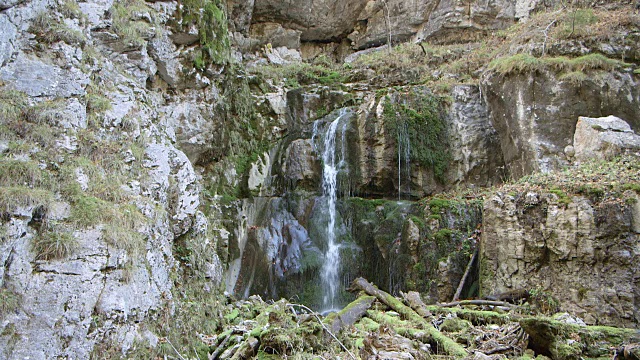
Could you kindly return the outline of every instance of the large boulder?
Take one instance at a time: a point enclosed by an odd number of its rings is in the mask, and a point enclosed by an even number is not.
[[[640,151],[640,138],[625,121],[614,116],[610,116],[601,118],[590,118],[580,116],[577,122],[573,145],[576,159],[580,161],[584,161],[592,159],[605,159],[631,151]]]
[[[640,105],[640,87],[636,78],[630,74],[618,72],[597,72],[590,74],[589,78],[579,84],[559,78],[555,72],[540,71],[531,73],[502,75],[490,72],[482,81],[481,90],[490,112],[492,124],[499,134],[503,157],[509,175],[515,179],[536,171],[550,171],[568,165],[568,159],[563,155],[565,147],[572,144],[578,116],[602,116],[613,115],[626,119],[632,129],[640,129],[640,114],[637,110]]]

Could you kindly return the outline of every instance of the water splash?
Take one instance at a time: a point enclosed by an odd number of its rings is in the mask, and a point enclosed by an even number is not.
[[[323,170],[322,181],[323,199],[327,202],[328,220],[325,234],[327,247],[321,272],[321,278],[323,294],[323,308],[327,310],[336,308],[336,299],[341,281],[339,277],[340,271],[340,245],[337,241],[336,230],[337,211],[336,208],[338,185],[338,173],[346,167],[344,146],[345,140],[346,123],[342,128],[341,144],[337,144],[336,141],[339,124],[347,113],[347,109],[341,109],[336,119],[331,122],[328,127],[322,138],[322,146],[316,146],[316,149],[322,149],[322,154]],[[312,139],[316,142],[318,127],[316,122],[313,129],[314,133]],[[342,151],[338,152],[337,145],[340,145]]]

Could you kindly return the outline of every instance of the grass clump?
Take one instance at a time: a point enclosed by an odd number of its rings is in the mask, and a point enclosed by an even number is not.
[[[74,250],[77,246],[78,242],[71,232],[59,229],[58,227],[52,227],[41,232],[35,238],[32,244],[32,248],[36,254],[36,259],[41,260],[45,260],[62,259],[68,257]]]
[[[37,15],[34,19],[29,29],[29,32],[33,33],[39,41],[47,44],[51,44],[60,41],[62,41],[70,45],[83,45],[86,40],[85,36],[79,31],[69,28],[62,20],[54,18],[49,12],[44,12]]]
[[[3,287],[4,288],[0,288],[0,319],[2,319],[4,315],[11,312],[16,310],[20,305],[22,301],[21,296],[13,291]]]
[[[586,77],[583,72],[590,70],[602,70],[609,71],[619,67],[629,65],[619,60],[611,59],[601,54],[594,53],[574,58],[569,58],[564,56],[552,57],[537,57],[527,54],[522,53],[511,56],[503,57],[493,60],[487,68],[503,75],[529,73],[538,72],[544,70],[554,70],[558,72],[567,72],[564,77],[570,80],[575,80],[584,81]]]
[[[38,164],[32,161],[26,160],[20,160],[0,158],[0,174],[3,174],[0,178],[0,186],[8,187],[11,186],[22,186],[31,188],[36,187],[49,187],[52,185],[52,181],[48,173],[40,168]]]
[[[121,0],[115,2],[110,10],[112,17],[112,28],[125,45],[135,48],[141,48],[149,37],[153,36],[154,32],[151,24],[143,19],[142,14],[153,14],[154,10],[147,6],[143,0]]]
[[[32,207],[43,206],[44,208],[48,208],[55,198],[55,194],[48,190],[33,188],[22,186],[7,186],[5,187],[0,187],[0,209],[6,212],[12,212],[21,207]]]

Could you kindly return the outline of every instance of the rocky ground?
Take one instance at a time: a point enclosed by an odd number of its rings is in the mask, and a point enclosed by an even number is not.
[[[637,154],[640,122],[639,18],[630,1],[600,1],[590,4],[524,0],[487,2],[337,1],[208,0],[155,1],[127,0],[0,0],[0,358],[181,358],[236,357],[373,356],[468,356],[478,352],[525,356],[525,339],[537,354],[569,358],[625,355],[619,347],[636,341],[614,332],[543,320],[544,334],[562,337],[538,339],[529,323],[533,305],[510,306],[508,325],[502,314],[488,316],[496,323],[484,329],[480,314],[430,307],[420,316],[368,294],[351,308],[366,309],[340,327],[335,317],[316,318],[299,305],[259,300],[285,293],[309,305],[317,298],[318,224],[314,207],[320,191],[321,163],[313,144],[314,123],[325,124],[343,111],[349,120],[342,133],[350,172],[341,174],[341,232],[351,249],[348,279],[363,275],[390,292],[418,290],[428,303],[451,300],[471,255],[477,250],[479,279],[464,292],[485,295],[517,289],[554,296],[542,308],[549,312],[557,306],[588,324],[637,328],[640,318],[637,236],[640,232],[637,158],[619,156]],[[403,127],[415,155],[398,161]],[[294,242],[307,251],[304,260],[278,251]],[[455,312],[461,320],[444,329],[439,319]],[[588,338],[609,341],[594,350]],[[223,287],[239,299],[223,297]]]
[[[356,300],[339,312],[323,316],[312,311],[305,306],[282,300],[265,302],[257,295],[245,300],[228,299],[221,331],[212,336],[199,335],[206,346],[200,350],[211,359],[282,359],[433,359],[505,359],[637,359],[640,355],[640,334],[637,330],[600,326],[587,326],[582,320],[567,313],[554,313],[552,295],[533,291],[516,295],[512,293],[499,295],[492,300],[470,300],[426,306],[416,292],[403,293],[403,298],[396,298],[360,278],[354,281],[351,290],[359,295]],[[170,357],[180,357],[169,345],[164,347]]]

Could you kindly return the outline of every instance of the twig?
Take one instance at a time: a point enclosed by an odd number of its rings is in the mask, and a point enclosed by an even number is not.
[[[456,301],[448,303],[443,303],[437,304],[437,306],[444,307],[452,307],[460,305],[477,305],[498,306],[503,306],[508,308],[512,308],[517,307],[510,303],[501,301],[483,300],[462,300],[460,301]]]
[[[542,49],[542,55],[543,57],[546,53],[546,46],[548,35],[549,28],[558,20],[556,19],[555,19],[550,23],[549,23],[543,32],[544,36],[544,39]]]
[[[233,332],[228,334],[216,349],[212,355],[208,357],[210,358],[208,359],[214,360],[218,357],[226,345],[230,338]]]
[[[320,323],[322,327],[328,334],[332,336],[334,340],[338,342],[338,343],[350,356],[353,360],[357,360],[357,359],[354,354],[350,352],[342,342],[328,329],[314,311],[304,305],[298,304],[288,304],[286,305],[292,307],[297,306],[306,310],[316,318],[316,320]]]
[[[173,345],[168,338],[165,338],[166,342],[169,344],[179,357],[180,359],[185,360],[186,360],[178,351]]]
[[[478,247],[477,247],[474,252],[472,257],[468,264],[465,272],[460,282],[452,301],[458,301],[467,278],[470,272],[472,265],[474,262],[478,254]]]

